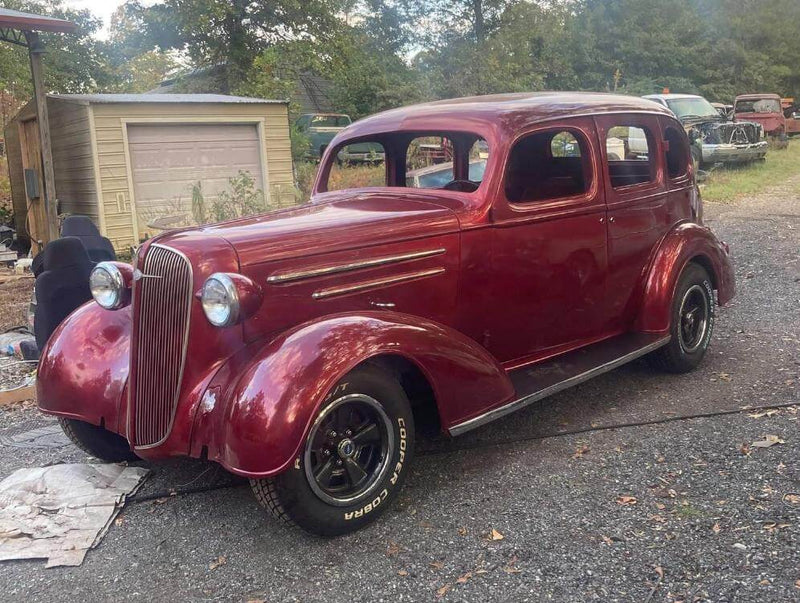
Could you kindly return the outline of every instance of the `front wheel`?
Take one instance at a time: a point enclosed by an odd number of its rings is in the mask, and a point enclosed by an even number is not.
[[[366,365],[351,372],[334,387],[315,418],[300,454],[295,460],[293,468],[273,478],[251,480],[251,486],[258,501],[277,518],[321,536],[334,536],[354,531],[372,522],[385,511],[396,497],[408,472],[414,449],[414,422],[409,402],[404,390],[394,376],[378,367]]]
[[[710,277],[704,268],[694,263],[689,263],[683,271],[676,287],[671,310],[670,343],[650,355],[653,364],[660,369],[674,373],[684,373],[692,370],[700,364],[706,352],[712,335],[715,315],[713,289]]]
[[[64,432],[75,445],[93,457],[109,462],[135,461],[140,459],[130,450],[128,442],[122,437],[103,428],[83,421],[66,418],[58,418],[59,422]]]

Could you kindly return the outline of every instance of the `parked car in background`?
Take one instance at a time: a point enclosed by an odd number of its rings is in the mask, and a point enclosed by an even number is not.
[[[406,179],[406,187],[413,188],[426,188],[430,189],[441,188],[454,179],[454,165],[452,161],[439,164],[435,164],[407,172]],[[482,181],[486,166],[486,160],[470,160],[468,175],[468,179],[474,182],[478,182]]]
[[[788,136],[800,135],[800,111],[796,105],[794,98],[782,98],[781,103],[786,123],[786,132]]]
[[[727,120],[729,120],[732,118],[733,110],[733,105],[722,103],[711,102],[711,104],[718,112],[721,116]]]
[[[79,308],[54,333],[43,352],[37,376],[37,401],[43,412],[58,416],[67,435],[92,455],[108,461],[186,456],[208,459],[249,480],[259,502],[281,520],[327,536],[353,531],[376,519],[395,500],[412,464],[417,421],[456,436],[642,356],[669,373],[689,372],[702,361],[712,336],[716,304],[725,305],[734,295],[734,275],[727,249],[704,224],[687,136],[681,123],[664,107],[634,97],[583,93],[504,94],[437,102],[388,111],[356,122],[338,134],[323,155],[310,204],[220,224],[170,231],[144,242],[132,264],[103,261],[90,274],[94,301]],[[350,145],[366,143],[385,149],[386,164],[380,182],[352,189],[335,172],[354,168],[337,160]],[[453,155],[445,180],[410,173],[409,151],[431,137],[446,138]],[[607,150],[632,137],[646,140],[646,149],[621,158]]]
[[[735,98],[733,111],[734,119],[737,123],[748,122],[755,122],[761,124],[765,133],[769,136],[785,140],[786,134],[786,122],[781,103],[781,97],[776,94],[749,94],[747,95],[740,95]]]
[[[350,118],[347,114],[324,113],[305,114],[296,119],[295,126],[298,131],[306,135],[309,139],[309,145],[308,158],[313,159],[320,159],[334,137],[346,127],[352,123]],[[339,155],[339,161],[365,163],[375,163],[383,161],[383,152],[372,145],[364,144],[360,145],[353,145],[347,152]]]
[[[728,122],[705,98],[696,95],[680,94],[656,94],[643,97],[670,109],[681,122],[689,135],[693,157],[697,165],[720,163],[741,163],[764,159],[768,150],[768,146],[762,125],[749,121]]]
[[[315,158],[319,159],[334,137],[347,126],[351,123],[350,117],[344,114],[328,113],[315,113],[301,115],[295,122],[296,129],[307,136],[309,140],[309,156]]]

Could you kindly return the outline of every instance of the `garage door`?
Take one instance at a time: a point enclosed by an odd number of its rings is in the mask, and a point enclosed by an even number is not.
[[[230,190],[229,179],[242,170],[250,172],[260,189],[263,185],[260,149],[257,127],[253,124],[182,124],[178,125],[128,125],[128,139],[132,174],[140,234],[156,234],[159,230],[147,224],[169,224],[182,215],[191,216],[192,186],[199,182],[207,205],[224,190]]]

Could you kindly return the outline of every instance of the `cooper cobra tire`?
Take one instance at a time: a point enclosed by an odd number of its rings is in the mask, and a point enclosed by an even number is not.
[[[251,486],[259,503],[284,523],[296,525],[313,534],[330,537],[355,531],[374,521],[385,512],[397,496],[408,473],[414,450],[414,423],[410,405],[404,390],[392,374],[376,366],[365,365],[352,371],[333,388],[315,417],[310,431],[291,469],[273,478],[251,480]]]
[[[692,370],[700,364],[707,350],[713,331],[715,313],[713,287],[711,280],[706,270],[696,263],[689,263],[684,269],[678,281],[672,303],[671,312],[670,343],[648,356],[653,365],[662,370],[673,373],[684,373]]]
[[[131,450],[126,439],[103,428],[83,421],[66,418],[58,418],[59,422],[64,432],[75,445],[93,457],[109,462],[135,461],[140,459]]]

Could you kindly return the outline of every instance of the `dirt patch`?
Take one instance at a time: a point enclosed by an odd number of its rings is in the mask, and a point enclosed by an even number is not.
[[[4,278],[13,277],[14,271],[6,268],[0,270],[0,332],[19,326],[27,325],[27,313],[31,298],[34,285],[34,278],[26,278],[11,280],[4,282]]]

